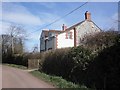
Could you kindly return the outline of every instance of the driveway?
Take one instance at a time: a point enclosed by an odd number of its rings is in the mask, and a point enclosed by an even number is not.
[[[55,88],[53,86],[35,77],[28,73],[28,71],[23,70],[7,66],[2,65],[2,88]]]

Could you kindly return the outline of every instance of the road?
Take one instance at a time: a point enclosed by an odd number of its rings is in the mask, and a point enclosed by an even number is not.
[[[55,88],[53,86],[37,78],[33,76],[29,73],[28,72],[28,71],[23,70],[7,66],[3,66],[2,64],[2,88]]]

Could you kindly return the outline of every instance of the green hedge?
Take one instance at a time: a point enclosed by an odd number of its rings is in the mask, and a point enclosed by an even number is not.
[[[108,90],[112,89],[113,90],[113,89],[118,90],[120,87],[120,35],[119,35],[116,40],[117,40],[115,44],[115,45],[112,46],[105,49],[99,53],[97,57],[95,57],[94,61],[91,63],[87,71],[87,73],[86,82],[87,86],[99,88],[97,89],[103,89]]]
[[[44,61],[42,67],[42,71],[48,74],[54,75],[61,76],[66,79],[72,81],[77,82],[75,83],[80,82],[82,82],[84,79],[85,73],[84,73],[87,68],[89,64],[89,61],[90,63],[93,59],[93,57],[92,52],[80,46],[79,46],[75,48],[71,48],[67,50],[65,49],[61,49],[49,52],[50,53],[47,53],[44,59]]]
[[[84,85],[90,88],[97,89],[107,90],[112,89],[119,89],[120,87],[120,77],[119,79],[120,73],[120,35],[118,34],[116,35],[114,39],[114,44],[107,46],[109,47],[104,48],[98,52],[97,52],[93,54],[93,51],[95,51],[88,48],[83,48],[82,46],[74,47],[76,48],[62,49],[47,52],[42,59],[43,59],[42,69],[39,69],[42,71],[48,74],[59,76],[61,76],[66,79],[74,82],[75,83],[79,83],[80,85]]]
[[[26,56],[22,55],[18,55],[6,54],[7,55],[3,55],[2,58],[2,63],[14,64],[26,66],[27,68],[28,64],[28,60]]]

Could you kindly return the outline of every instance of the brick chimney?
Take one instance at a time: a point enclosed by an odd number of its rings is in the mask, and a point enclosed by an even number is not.
[[[62,29],[64,32],[67,28],[67,25],[66,27],[63,23]]]
[[[87,11],[86,10],[85,16],[85,20],[89,20],[90,22],[91,18],[91,13]]]

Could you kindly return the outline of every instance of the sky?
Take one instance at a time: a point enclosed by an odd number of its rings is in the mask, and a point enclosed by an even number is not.
[[[2,9],[2,13],[0,13],[0,17],[3,17],[1,18],[0,19],[0,34],[3,34],[8,32],[8,29],[11,24],[22,25],[23,27],[26,31],[28,40],[25,41],[25,50],[28,51],[32,51],[34,46],[36,46],[40,47],[40,44],[39,40],[42,29],[50,29],[61,30],[62,25],[64,24],[68,27],[69,27],[75,24],[84,20],[85,20],[84,15],[86,11],[92,12],[91,13],[91,17],[93,22],[94,22],[103,30],[107,30],[111,28],[115,28],[117,31],[118,25],[116,21],[117,19],[118,21],[118,3],[116,2],[89,2],[85,5],[79,9],[73,12],[73,13],[62,19],[58,22],[55,23],[50,26],[46,27],[43,26],[45,26],[67,14],[68,13],[81,5],[86,2],[4,2],[0,3],[0,9]],[[34,32],[35,31],[37,32]]]

